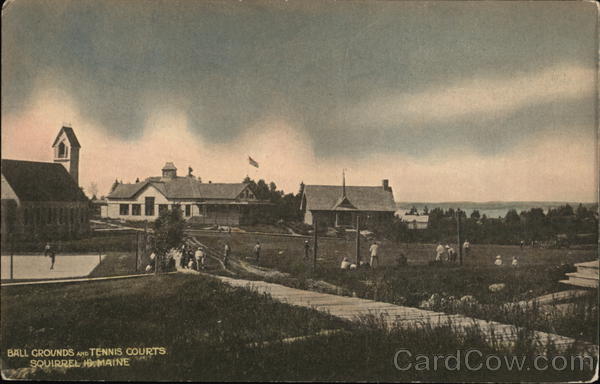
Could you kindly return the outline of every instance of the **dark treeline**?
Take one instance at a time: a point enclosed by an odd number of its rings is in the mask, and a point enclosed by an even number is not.
[[[522,241],[527,245],[531,245],[534,241],[537,245],[552,246],[567,246],[573,244],[589,244],[596,243],[598,239],[598,228],[597,205],[591,208],[587,208],[581,204],[575,209],[568,204],[556,208],[552,208],[546,214],[542,208],[533,208],[519,213],[514,209],[509,210],[504,218],[489,218],[475,209],[468,218],[464,211],[460,211],[462,238],[477,243],[518,244]],[[415,230],[409,229],[407,223],[398,218],[394,219],[392,226],[375,228],[376,232],[396,241],[413,242],[455,242],[457,230],[457,211],[451,208],[445,211],[440,208],[436,208],[423,213],[429,214],[429,224],[427,229]],[[414,214],[417,210],[410,210]]]
[[[270,215],[271,219],[275,221],[279,220],[294,221],[298,221],[302,219],[302,213],[300,210],[300,204],[304,187],[303,183],[300,184],[299,192],[296,194],[291,193],[285,194],[283,190],[278,190],[276,184],[273,182],[267,183],[264,179],[259,179],[257,182],[247,176],[242,182],[249,184],[257,199],[268,201],[273,204],[271,209],[265,211]]]

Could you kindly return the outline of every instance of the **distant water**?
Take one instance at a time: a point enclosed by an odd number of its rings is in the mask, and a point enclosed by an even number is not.
[[[578,202],[488,202],[484,203],[470,202],[448,202],[438,203],[416,202],[397,202],[398,213],[403,215],[413,207],[414,205],[421,215],[425,206],[430,210],[436,208],[440,208],[444,210],[451,208],[455,209],[459,208],[465,212],[469,217],[474,210],[479,210],[481,216],[484,214],[490,218],[505,217],[509,210],[514,209],[519,213],[534,208],[541,208],[547,213],[549,209],[558,207],[567,204],[571,205],[575,210],[579,204]],[[589,208],[595,205],[595,203],[583,203],[583,205]]]

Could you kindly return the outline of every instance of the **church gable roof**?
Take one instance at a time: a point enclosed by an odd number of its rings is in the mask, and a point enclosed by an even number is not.
[[[342,195],[342,186],[320,185],[306,185],[304,189],[304,197],[306,200],[306,210],[325,210],[356,209],[362,211],[386,211],[393,212],[396,210],[392,190],[387,190],[380,186],[346,186],[346,200]]]
[[[21,201],[89,201],[85,195],[77,185],[71,176],[61,164],[40,162],[1,159],[1,171],[7,181]]]
[[[58,143],[60,139],[63,132],[64,132],[71,146],[71,147],[75,147],[80,148],[81,146],[75,134],[73,129],[70,127],[63,126],[57,135],[52,146],[53,147],[55,147]]]

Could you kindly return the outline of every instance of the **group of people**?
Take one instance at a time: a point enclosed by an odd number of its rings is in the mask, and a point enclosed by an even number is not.
[[[502,266],[503,264],[503,260],[501,255],[497,255],[495,261],[494,260],[494,265],[498,266]],[[511,266],[513,267],[517,267],[519,263],[517,254],[512,257]]]
[[[205,250],[200,246],[194,250],[193,247],[187,246],[184,244],[181,248],[181,252],[180,267],[184,269],[188,269],[200,271],[206,269],[207,261],[207,254]]]
[[[351,263],[347,257],[344,257],[341,263],[340,268],[344,270],[349,269],[356,269],[358,266],[375,268],[375,265],[380,266],[379,259],[379,244],[375,241],[371,243],[369,248],[370,260],[369,262],[361,262],[357,265],[356,263]],[[308,242],[304,243],[307,244]]]
[[[453,247],[448,244],[444,246],[439,241],[436,250],[435,262],[447,262],[456,263],[457,253]],[[469,257],[471,245],[467,239],[462,246],[465,256]]]

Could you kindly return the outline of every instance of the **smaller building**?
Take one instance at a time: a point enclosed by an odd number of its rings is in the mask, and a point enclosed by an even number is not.
[[[401,217],[402,221],[406,223],[409,229],[414,230],[420,230],[428,228],[429,216],[427,215],[403,215]]]
[[[383,180],[382,186],[346,186],[344,179],[342,186],[326,185],[305,185],[300,208],[304,211],[304,222],[311,225],[315,219],[321,225],[326,225],[332,227],[353,226],[357,216],[361,216],[362,224],[391,222],[396,209],[392,189],[389,185],[388,180]]]

